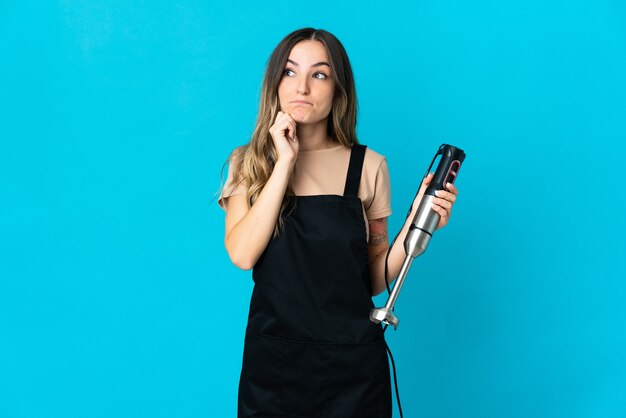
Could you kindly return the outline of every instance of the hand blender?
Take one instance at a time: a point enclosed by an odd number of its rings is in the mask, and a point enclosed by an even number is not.
[[[384,307],[372,309],[370,313],[370,320],[377,324],[381,322],[393,325],[396,330],[399,320],[392,311],[413,259],[424,253],[440,219],[440,215],[432,209],[432,201],[435,197],[435,191],[445,189],[445,183],[454,183],[465,157],[464,151],[451,145],[442,144],[435,155],[427,171],[429,173],[437,157],[442,155],[431,182],[425,191],[408,231],[404,243],[406,256],[392,290]]]

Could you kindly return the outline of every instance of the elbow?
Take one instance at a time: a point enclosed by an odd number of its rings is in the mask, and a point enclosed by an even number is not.
[[[387,285],[384,276],[382,277],[372,277],[371,279],[372,291],[372,296],[377,296],[386,291],[387,289]],[[394,279],[390,279],[388,284],[390,289],[391,289]]]
[[[240,269],[245,270],[251,270],[254,266],[257,260],[253,260],[249,255],[242,251],[238,251],[234,248],[230,248],[227,241],[226,243],[226,249],[230,259],[233,264]]]
[[[244,259],[244,260],[235,259],[231,258],[232,263],[237,267],[242,270],[248,271],[253,269],[252,268],[254,267],[254,263]]]
[[[252,260],[244,255],[236,253],[237,252],[228,251],[230,259],[233,264],[240,269],[245,270],[250,270],[254,267],[255,261]]]
[[[377,296],[381,294],[385,290],[384,286],[383,288],[373,288],[372,290],[372,294],[373,296]]]

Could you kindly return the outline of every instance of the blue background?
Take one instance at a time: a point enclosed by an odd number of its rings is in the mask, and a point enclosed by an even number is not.
[[[355,71],[360,108],[358,131],[361,141],[388,158],[393,188],[390,234],[398,230],[430,159],[442,141],[464,148],[468,156],[457,183],[461,193],[449,226],[436,233],[427,252],[414,263],[397,305],[400,327],[386,336],[395,355],[405,417],[471,417],[622,418],[626,416],[626,285],[623,158],[626,136],[626,6],[623,0],[513,1],[357,2],[38,1],[0,1],[0,414],[1,418],[134,417],[234,417],[244,330],[252,284],[249,274],[231,265],[223,245],[224,214],[216,202],[222,164],[233,147],[247,142],[254,124],[265,63],[275,45],[291,30],[306,26],[329,29],[345,44]]]

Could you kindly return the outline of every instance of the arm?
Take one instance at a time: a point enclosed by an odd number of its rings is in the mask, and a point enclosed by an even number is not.
[[[279,215],[285,193],[298,156],[299,146],[296,134],[296,124],[290,115],[279,111],[270,132],[278,155],[272,173],[251,208],[245,195],[234,195],[224,200],[226,212],[225,241],[225,246],[231,260],[237,267],[246,270],[252,269],[270,241]]]
[[[369,221],[370,233],[368,249],[370,262],[371,277],[372,289],[373,295],[378,295],[386,289],[385,276],[385,259],[389,245],[388,240],[388,225],[387,218],[381,218]],[[390,287],[398,274],[405,257],[405,253],[403,243],[407,233],[412,218],[409,217],[406,222],[390,253],[388,262],[389,282]]]
[[[263,252],[272,236],[278,217],[284,196],[293,167],[292,163],[278,161],[267,183],[251,208],[245,195],[236,195],[225,199],[226,219],[225,246],[231,260],[237,267],[249,271],[254,265]]]

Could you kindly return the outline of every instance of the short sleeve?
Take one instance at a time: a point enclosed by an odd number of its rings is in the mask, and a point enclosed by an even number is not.
[[[228,165],[228,175],[225,183],[222,189],[218,200],[218,204],[221,208],[225,210],[225,199],[235,195],[239,195],[247,193],[246,186],[244,182],[239,178],[237,182],[233,177],[233,166],[230,162]]]
[[[366,215],[369,220],[384,218],[390,216],[392,212],[391,207],[391,189],[389,172],[386,160],[384,157],[378,167],[375,177],[373,198],[372,196],[371,204],[366,208]]]

